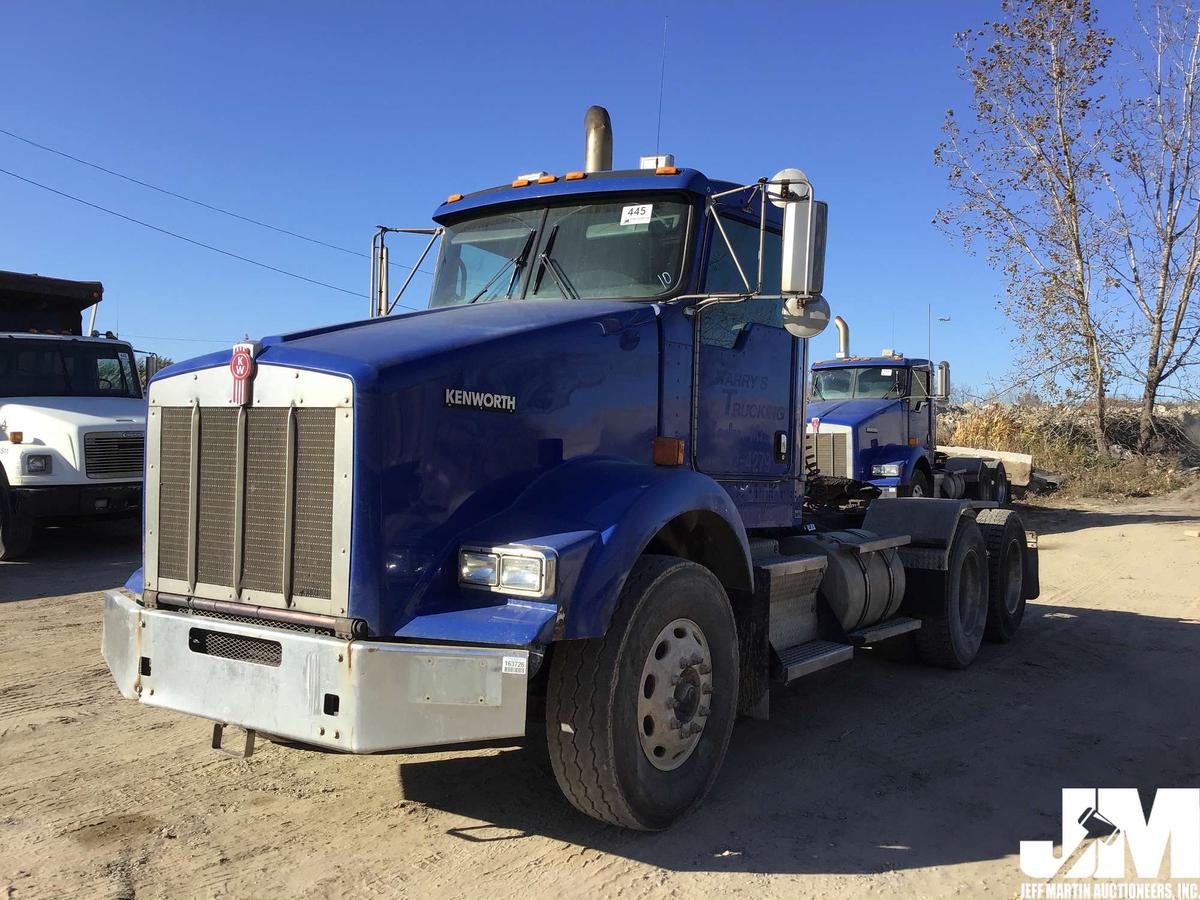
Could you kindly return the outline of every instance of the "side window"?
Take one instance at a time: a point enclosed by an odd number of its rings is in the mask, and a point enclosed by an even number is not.
[[[912,373],[911,394],[913,398],[920,400],[929,398],[930,394],[930,370],[918,368],[913,368]]]
[[[733,348],[742,332],[752,323],[782,329],[782,304],[779,300],[753,299],[738,302],[715,304],[706,308],[701,315],[701,343],[712,346]],[[725,241],[714,225],[712,229],[704,286],[705,293],[737,293],[746,289]],[[724,217],[721,221],[752,289],[757,285],[759,226]],[[768,230],[764,243],[764,293],[778,295],[781,287],[781,237]]]

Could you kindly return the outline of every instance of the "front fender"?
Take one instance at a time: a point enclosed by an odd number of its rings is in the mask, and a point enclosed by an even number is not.
[[[565,538],[571,538],[560,557],[557,599],[561,611],[554,637],[570,639],[598,637],[604,634],[629,571],[655,535],[668,523],[682,514],[699,511],[716,514],[728,525],[738,544],[743,563],[737,588],[749,589],[753,583],[749,547],[743,523],[728,494],[710,477],[690,470],[649,466],[615,458],[586,458],[564,463],[534,481],[506,511],[488,520],[464,538],[485,543],[524,543],[563,546]]]

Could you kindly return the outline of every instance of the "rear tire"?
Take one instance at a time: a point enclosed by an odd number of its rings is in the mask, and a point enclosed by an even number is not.
[[[1008,642],[1015,636],[1022,622],[1026,604],[1024,597],[1024,559],[1025,533],[1020,517],[1012,510],[988,509],[978,512],[977,520],[988,550],[989,590],[989,605],[985,635],[989,641]]]
[[[15,513],[11,508],[10,499],[4,486],[0,482],[0,560],[7,561],[22,557],[27,551],[31,542],[33,526],[32,519]]]
[[[963,517],[959,522],[949,555],[949,568],[944,577],[943,595],[934,612],[922,621],[922,627],[914,633],[918,654],[926,664],[955,669],[965,669],[976,657],[983,638],[988,611],[988,567],[987,548],[979,527],[973,519]]]
[[[993,482],[991,499],[1001,507],[1006,507],[1011,499],[1011,487],[1003,463],[998,461],[992,468],[992,476]]]
[[[555,647],[549,675],[546,722],[549,753],[557,781],[570,802],[581,811],[604,822],[639,830],[663,830],[697,806],[715,782],[726,752],[736,714],[739,675],[736,627],[729,601],[719,581],[708,569],[680,558],[648,555],[639,560],[628,578],[605,637],[562,642]]]

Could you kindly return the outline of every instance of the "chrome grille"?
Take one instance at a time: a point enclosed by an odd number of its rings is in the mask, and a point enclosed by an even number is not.
[[[122,477],[141,477],[144,457],[144,435],[136,432],[91,432],[84,435],[84,455],[85,471],[88,478],[97,479],[108,479]]]
[[[330,600],[333,561],[336,410],[332,408],[230,407],[162,407],[158,465],[158,545],[157,568],[159,577],[190,583],[194,551],[194,583],[224,588],[218,597],[247,597],[259,603],[263,594]],[[198,460],[194,467],[191,459],[193,415],[196,421]],[[195,518],[190,515],[192,469],[195,473]],[[240,428],[244,428],[244,451],[239,444]]]
[[[806,438],[806,455],[810,458],[814,458],[818,469],[822,475],[833,477],[850,477],[847,467],[847,456],[848,436],[847,432],[818,432],[817,434],[807,433]]]

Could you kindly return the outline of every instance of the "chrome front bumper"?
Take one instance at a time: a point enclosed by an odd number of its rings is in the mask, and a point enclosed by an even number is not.
[[[129,699],[272,735],[346,752],[363,753],[524,735],[529,660],[527,651],[501,648],[417,645],[342,639],[142,607],[123,593],[112,591],[105,593],[102,653],[122,695]],[[213,654],[211,647],[251,648],[264,662]]]

